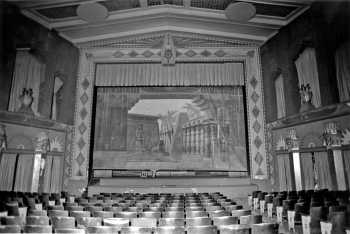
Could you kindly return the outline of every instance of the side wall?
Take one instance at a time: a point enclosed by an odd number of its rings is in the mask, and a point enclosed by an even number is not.
[[[59,76],[64,79],[64,85],[60,95],[60,104],[58,111],[58,121],[69,124],[73,124],[74,120],[74,102],[71,101],[75,99],[76,76],[78,64],[79,52],[77,48],[59,36],[53,31],[47,29],[35,22],[21,15],[18,9],[4,2],[0,2],[0,32],[2,45],[0,47],[0,53],[2,57],[0,69],[0,110],[7,110],[10,95],[11,85],[16,53],[16,48],[27,47],[31,47],[31,53],[46,65],[45,81],[41,83],[40,89],[39,112],[44,116],[49,118],[51,111],[51,104],[53,89],[54,74],[58,73],[62,75]]]
[[[286,114],[291,115],[299,112],[300,104],[298,88],[298,80],[296,68],[294,62],[306,46],[310,46],[316,49],[316,57],[318,66],[322,104],[323,106],[338,102],[338,94],[334,61],[334,55],[336,50],[339,46],[350,38],[350,2],[346,1],[337,1],[333,2],[317,2],[313,3],[309,10],[289,25],[281,29],[279,33],[263,45],[261,49],[261,57],[264,86],[266,113],[266,121],[270,122],[277,119],[276,99],[274,88],[274,79],[281,73],[284,78],[284,82],[286,106]]]

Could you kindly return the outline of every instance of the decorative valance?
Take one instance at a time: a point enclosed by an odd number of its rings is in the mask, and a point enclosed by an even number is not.
[[[203,86],[225,86],[229,85],[240,86],[244,85],[244,72],[243,64],[239,62],[224,62],[220,63],[178,63],[173,66],[164,66],[160,63],[134,64],[96,64],[96,76],[95,85],[98,86],[194,86],[198,85]]]

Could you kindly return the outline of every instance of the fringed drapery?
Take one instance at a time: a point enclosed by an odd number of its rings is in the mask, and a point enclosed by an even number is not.
[[[33,192],[35,191],[31,191],[33,175],[34,154],[20,154],[18,157],[18,161],[17,165],[15,182],[14,191],[29,192]]]
[[[310,153],[300,153],[301,159],[301,164],[302,174],[304,182],[304,188],[305,190],[314,189],[314,169],[312,159],[312,154]]]
[[[0,190],[5,191],[12,191],[14,176],[16,160],[16,154],[13,154],[3,153],[0,164]]]
[[[173,66],[164,66],[161,64],[156,63],[136,64],[96,64],[96,78],[95,85],[100,86],[197,86],[209,86],[244,85],[244,71],[242,63],[226,62],[228,63],[178,63]]]
[[[318,70],[317,67],[316,55],[315,50],[314,48],[306,48],[299,56],[295,63],[298,75],[299,83],[299,85],[305,84],[310,84],[311,90],[313,94],[312,102],[316,108],[321,106],[321,100]]]
[[[350,100],[350,47],[350,42],[347,42],[338,48],[335,54],[336,73],[337,75],[338,86],[340,101],[346,101]]]
[[[45,74],[45,65],[42,63],[27,51],[25,50],[18,50],[16,56],[15,66],[13,76],[13,80],[10,99],[9,106],[9,111],[17,111],[20,107],[21,103],[19,98],[22,93],[23,88],[32,89],[33,91],[33,99],[32,108],[34,112],[38,112],[38,106],[40,83]]]
[[[281,155],[277,155],[278,161],[278,167],[279,181],[279,185],[280,191],[290,191],[293,189],[292,182],[292,176],[290,164],[290,159],[289,155],[283,154],[279,154]]]

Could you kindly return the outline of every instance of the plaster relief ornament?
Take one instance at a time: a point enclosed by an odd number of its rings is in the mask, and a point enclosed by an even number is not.
[[[280,138],[277,143],[276,146],[276,150],[284,150],[288,149],[286,143],[285,138],[282,136],[280,136]]]
[[[55,137],[49,141],[50,145],[50,150],[53,151],[62,152],[63,150],[63,144],[61,140],[59,139],[61,138]]]
[[[7,147],[7,142],[6,129],[5,125],[2,125],[1,123],[0,128],[0,152],[6,149]]]
[[[327,123],[325,127],[324,132],[322,135],[323,141],[323,145],[327,147],[341,146],[341,134],[336,123],[334,122],[329,122],[331,123]]]
[[[162,64],[165,65],[173,65],[175,64],[175,60],[176,52],[173,39],[171,35],[168,33],[167,33],[164,38],[164,43],[161,52],[162,60]]]
[[[289,130],[288,133],[287,138],[286,136],[285,140],[288,150],[298,150],[299,148],[299,140],[296,134],[296,129],[293,128]]]
[[[18,108],[18,112],[24,113],[32,115],[34,115],[34,113],[31,106],[33,102],[34,98],[33,97],[33,90],[31,89],[23,88],[21,96],[19,98],[21,105],[19,109]]]
[[[36,136],[35,141],[35,151],[41,152],[43,153],[47,153],[45,152],[50,151],[50,141],[47,133],[45,132],[41,132]]]
[[[341,141],[342,145],[350,145],[350,129],[348,128],[346,129],[342,132],[342,134]]]
[[[312,103],[312,100],[313,94],[311,90],[310,84],[305,84],[307,85],[302,84],[299,89],[300,94],[301,102],[300,112],[303,112],[308,111],[316,108],[314,106]]]

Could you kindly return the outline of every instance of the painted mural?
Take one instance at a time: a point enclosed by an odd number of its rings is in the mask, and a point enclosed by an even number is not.
[[[243,87],[99,87],[96,92],[96,105],[93,159],[93,168],[98,169],[163,169],[218,170],[247,171],[246,132],[246,124],[243,97]]]

